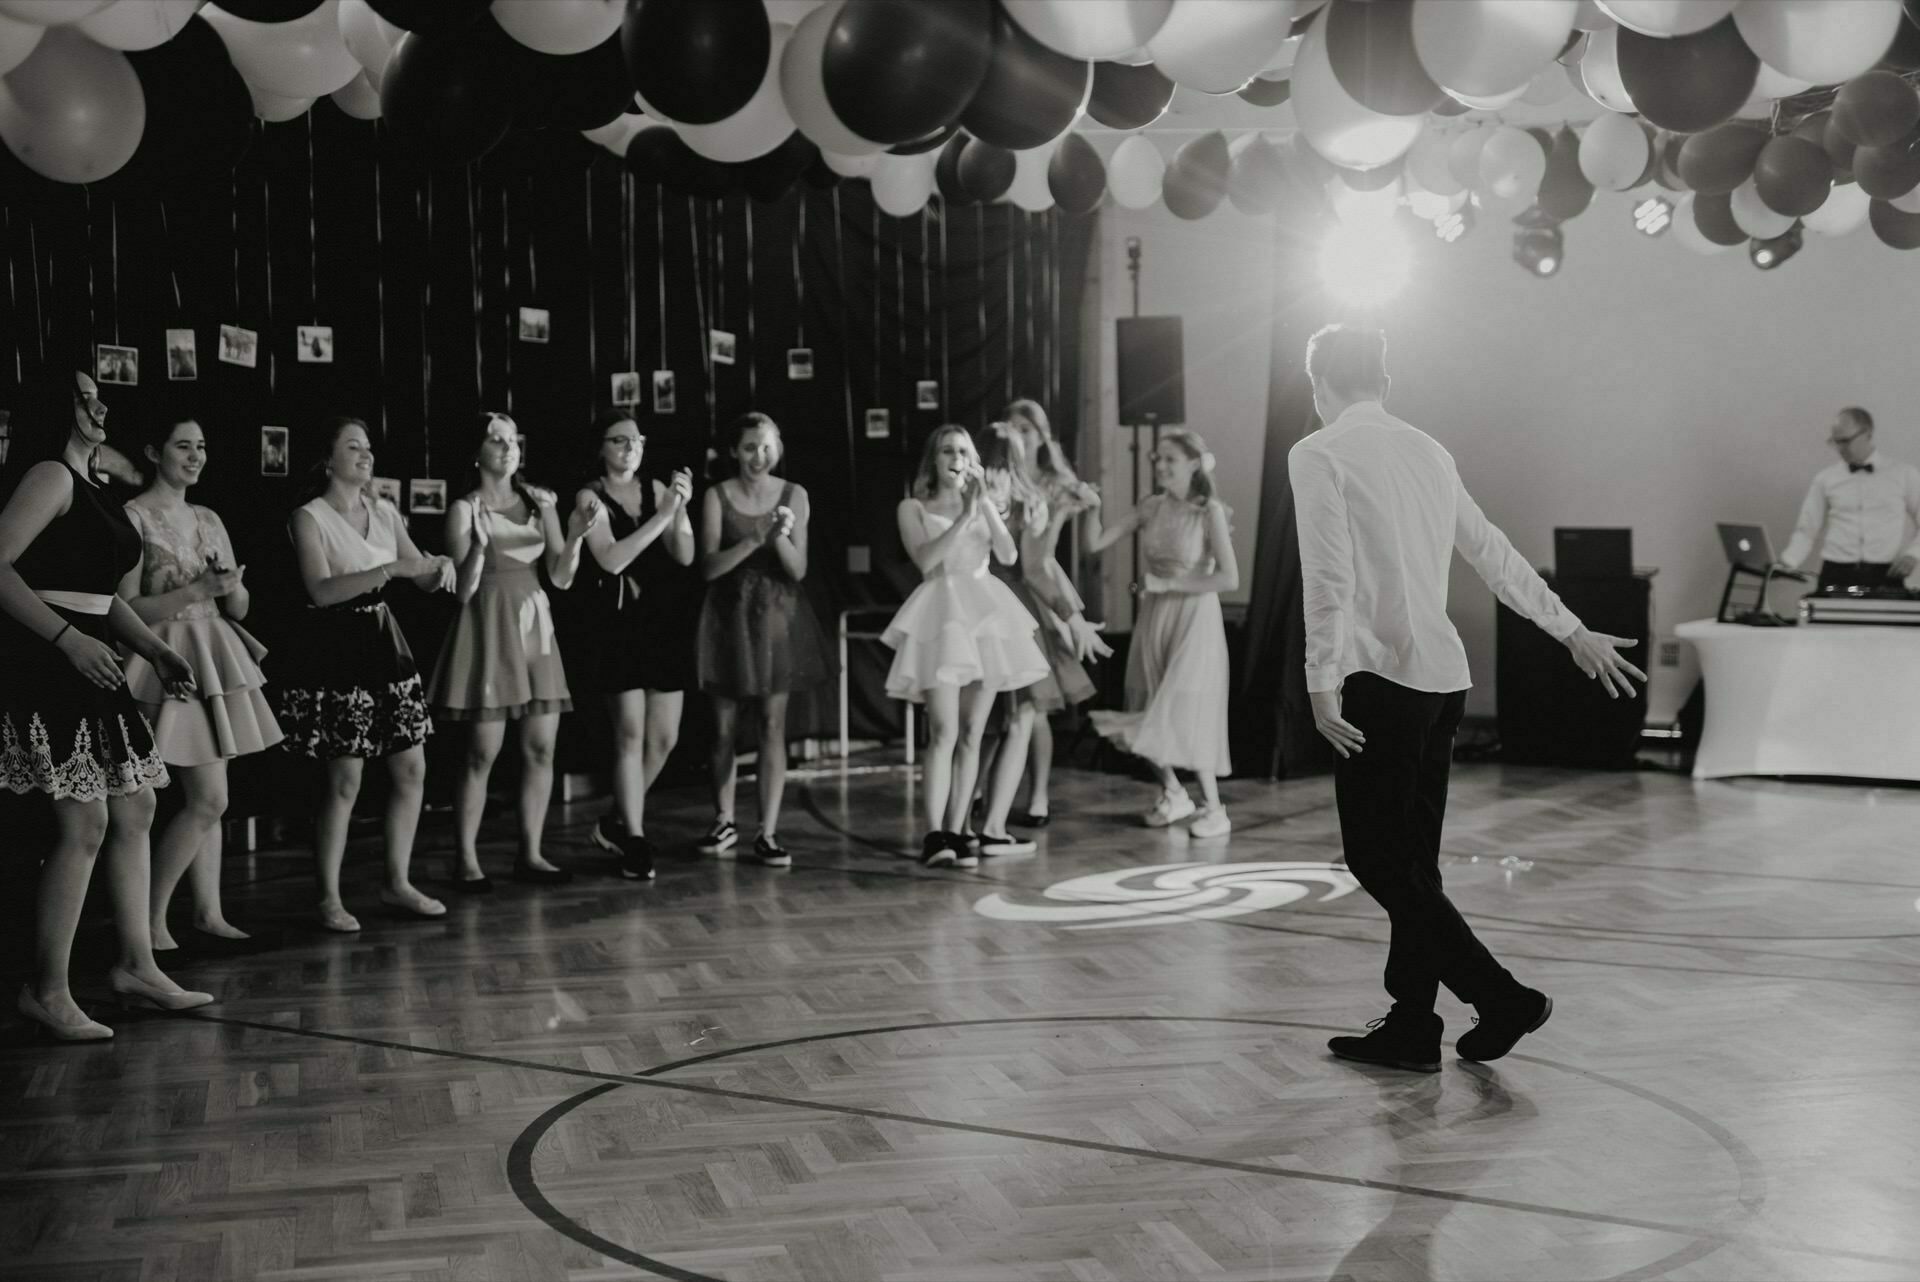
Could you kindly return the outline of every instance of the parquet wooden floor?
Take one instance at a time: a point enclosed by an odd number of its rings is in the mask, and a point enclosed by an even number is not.
[[[376,917],[372,852],[351,857],[349,896],[368,928],[353,940],[301,930],[312,885],[295,850],[230,860],[234,919],[289,929],[282,951],[179,968],[221,1001],[188,1017],[136,1016],[91,1002],[119,1031],[109,1045],[53,1048],[9,1025],[0,1052],[0,1274],[9,1279],[694,1279],[1100,1280],[1171,1279],[1920,1279],[1920,790],[1464,766],[1456,773],[1445,872],[1456,899],[1503,960],[1558,1001],[1553,1022],[1496,1066],[1448,1061],[1436,1077],[1368,1070],[1330,1059],[1323,1041],[1382,1012],[1383,915],[1343,877],[1329,781],[1227,785],[1236,831],[1212,843],[1136,825],[1147,790],[1122,778],[1064,771],[1040,854],[931,873],[898,856],[915,841],[911,779],[892,770],[795,778],[790,793],[791,871],[671,856],[653,885],[619,882],[583,841],[593,808],[557,813],[555,854],[583,870],[574,885],[458,901],[439,924]],[[654,836],[689,840],[708,818],[693,793],[656,798]],[[1451,1043],[1468,1013],[1443,996]]]

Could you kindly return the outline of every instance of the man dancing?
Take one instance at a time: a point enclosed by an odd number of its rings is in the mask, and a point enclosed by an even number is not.
[[[1336,798],[1348,868],[1389,915],[1392,930],[1384,982],[1394,1005],[1365,1035],[1334,1037],[1328,1047],[1342,1058],[1424,1072],[1438,1072],[1442,1021],[1434,1009],[1440,983],[1478,1011],[1477,1026],[1457,1039],[1457,1054],[1472,1062],[1498,1059],[1551,1016],[1552,998],[1517,981],[1480,942],[1444,893],[1438,860],[1453,741],[1471,682],[1464,648],[1446,612],[1450,555],[1456,547],[1504,603],[1567,645],[1574,662],[1616,698],[1647,677],[1617,653],[1635,642],[1588,631],[1487,519],[1461,483],[1453,458],[1438,442],[1383,409],[1389,388],[1383,333],[1331,324],[1311,337],[1305,358],[1322,427],[1296,444],[1288,455],[1302,562],[1306,681],[1318,729],[1336,750]]]

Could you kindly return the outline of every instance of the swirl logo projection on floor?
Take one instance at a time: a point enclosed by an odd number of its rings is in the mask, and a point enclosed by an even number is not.
[[[1068,879],[1045,889],[1041,904],[1017,903],[996,892],[974,903],[976,913],[997,920],[1039,923],[1085,930],[1153,926],[1244,915],[1284,906],[1307,897],[1316,883],[1324,888],[1318,899],[1321,903],[1353,893],[1359,885],[1342,864],[1288,861],[1216,864],[1199,862],[1128,868]]]

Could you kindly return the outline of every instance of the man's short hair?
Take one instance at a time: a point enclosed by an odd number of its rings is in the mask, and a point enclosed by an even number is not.
[[[1874,427],[1873,419],[1869,412],[1862,407],[1850,406],[1839,411],[1840,417],[1850,420],[1858,431],[1863,433],[1872,431]]]
[[[1349,394],[1379,391],[1385,387],[1387,377],[1385,363],[1386,338],[1379,329],[1361,328],[1335,323],[1321,328],[1309,340],[1306,353],[1306,370],[1315,381]]]

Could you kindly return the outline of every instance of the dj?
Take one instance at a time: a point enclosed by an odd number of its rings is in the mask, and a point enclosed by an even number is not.
[[[1841,460],[1817,473],[1803,504],[1794,533],[1780,558],[1785,567],[1798,568],[1821,538],[1823,559],[1818,588],[1899,586],[1920,564],[1920,468],[1886,458],[1875,449],[1873,420],[1867,410],[1850,406],[1839,411],[1829,431],[1828,441],[1838,452]]]

